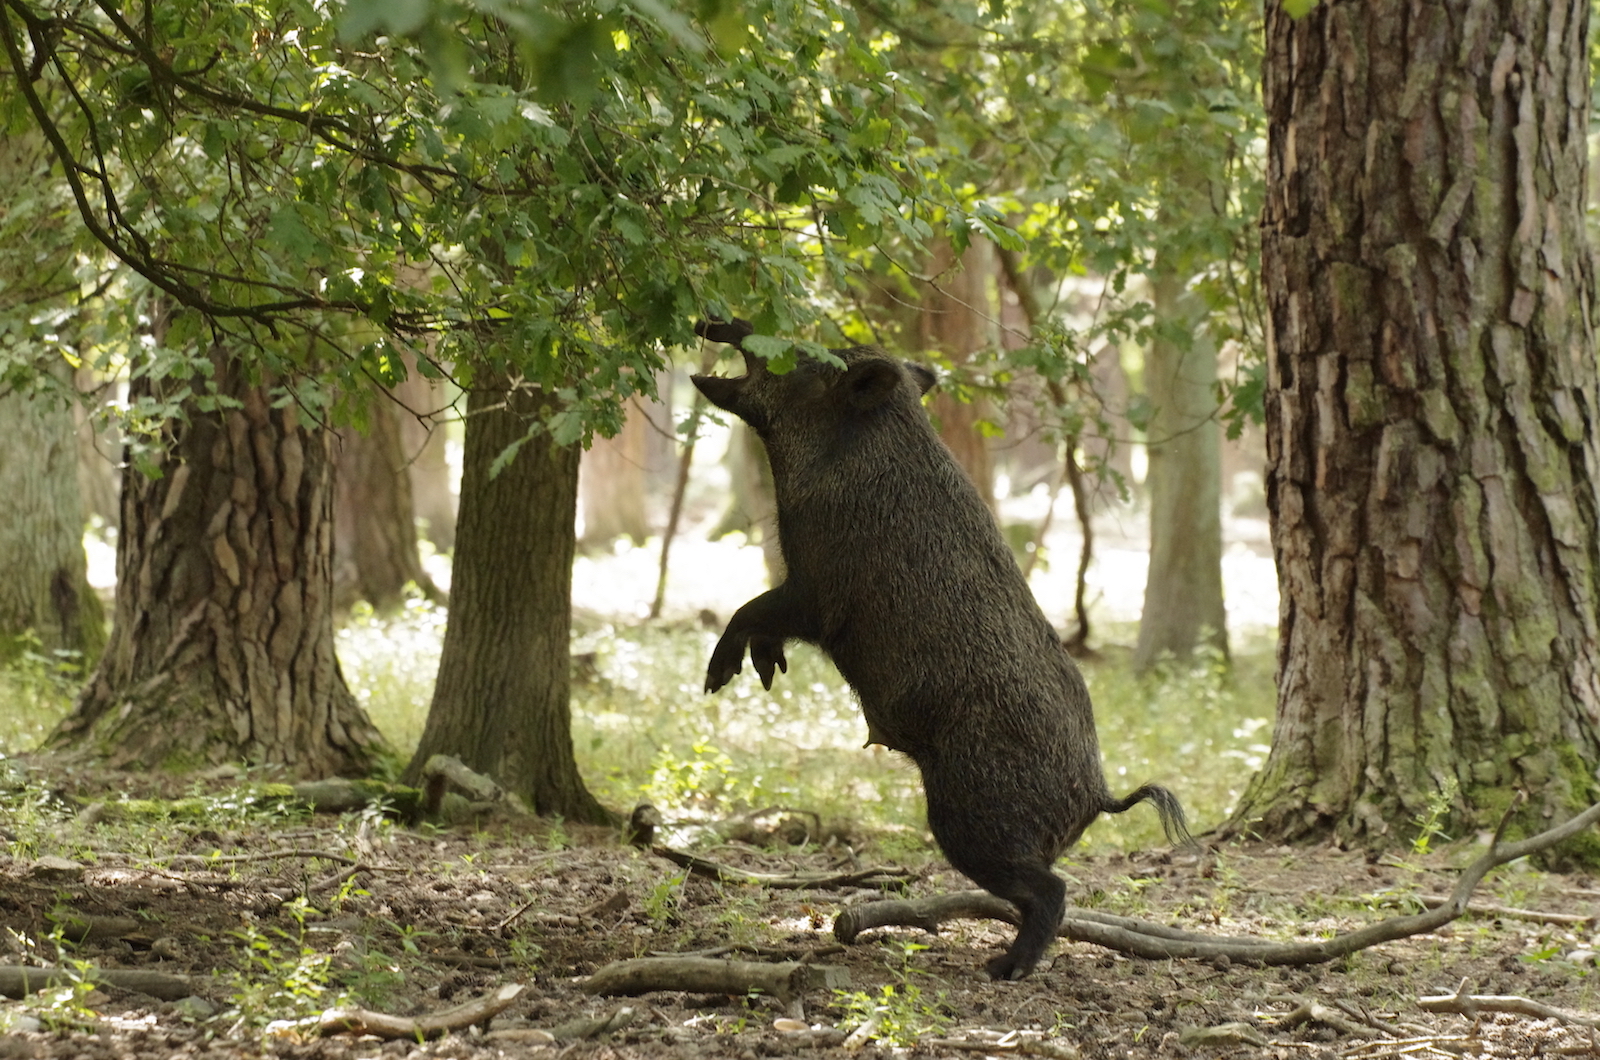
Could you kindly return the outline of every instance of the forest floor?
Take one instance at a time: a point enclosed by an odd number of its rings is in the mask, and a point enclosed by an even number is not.
[[[507,1057],[589,1058],[814,1056],[1345,1057],[1600,1055],[1600,1034],[1572,1020],[1487,1011],[1472,1017],[1423,1010],[1423,995],[1511,995],[1595,1017],[1597,882],[1512,864],[1489,875],[1473,899],[1487,907],[1438,930],[1309,967],[1251,967],[1247,962],[1137,959],[1081,943],[1059,943],[1044,967],[1023,982],[990,983],[982,964],[1011,941],[1012,928],[996,921],[949,921],[936,936],[914,928],[877,929],[842,947],[830,930],[839,909],[884,896],[882,888],[850,885],[799,890],[711,882],[606,830],[498,820],[455,829],[407,828],[372,814],[337,817],[270,813],[241,795],[237,776],[185,787],[153,778],[81,773],[10,759],[0,808],[11,854],[0,861],[0,964],[74,966],[81,980],[0,1005],[0,1058]],[[1335,849],[1202,844],[1196,851],[1071,856],[1059,866],[1076,905],[1221,936],[1317,940],[1420,908],[1426,896],[1449,894],[1457,868],[1481,851],[1462,846],[1374,858]],[[803,817],[697,844],[701,856],[758,873],[835,872],[892,864],[908,872],[893,894],[932,895],[970,887],[915,836],[806,836]],[[787,1002],[752,992],[655,991],[638,997],[591,997],[584,985],[608,962],[656,954],[688,954],[759,962],[802,961],[843,970]],[[318,1033],[323,1010],[346,1005],[401,1018],[436,1014],[516,983],[525,987],[500,1013],[435,1040]],[[182,976],[179,1001],[88,981],[88,966]],[[137,817],[122,798],[180,798],[165,815]],[[876,1034],[848,1035],[876,1012]]]

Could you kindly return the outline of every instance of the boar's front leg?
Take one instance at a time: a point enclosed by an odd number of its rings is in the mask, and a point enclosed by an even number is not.
[[[818,623],[812,609],[785,583],[750,600],[734,613],[713,652],[707,671],[705,691],[716,692],[741,671],[747,646],[752,662],[766,689],[770,690],[776,670],[788,670],[782,642],[791,638],[816,640]]]

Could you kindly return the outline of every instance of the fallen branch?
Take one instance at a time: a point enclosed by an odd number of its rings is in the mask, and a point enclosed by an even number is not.
[[[1600,1028],[1600,1018],[1557,1008],[1518,995],[1473,995],[1469,993],[1469,981],[1464,979],[1455,994],[1420,997],[1417,1004],[1425,1011],[1454,1013],[1475,1017],[1482,1012],[1510,1013],[1542,1019],[1553,1019],[1580,1026]]]
[[[524,989],[523,984],[508,984],[491,993],[435,1014],[421,1017],[401,1017],[353,1007],[329,1009],[318,1019],[318,1030],[324,1036],[346,1033],[370,1035],[389,1040],[404,1039],[418,1040],[431,1038],[487,1021],[508,1007]]]
[[[1015,1037],[1008,1040],[995,1041],[960,1039],[923,1039],[917,1044],[935,1048],[943,1048],[959,1051],[979,1052],[987,1054],[1015,1054],[1027,1056],[1040,1056],[1057,1060],[1076,1060],[1082,1053],[1071,1045],[1030,1038]]]
[[[611,1034],[626,1028],[637,1017],[637,1010],[628,1006],[624,1006],[605,1016],[573,1019],[548,1029],[546,1033],[554,1040],[566,1042],[587,1040]]]
[[[722,883],[748,884],[775,889],[803,889],[902,883],[915,878],[915,874],[908,870],[882,867],[847,872],[815,874],[774,874],[750,872],[663,846],[651,846],[651,852],[697,874]]]
[[[1543,850],[1600,822],[1600,805],[1596,805],[1556,827],[1515,843],[1501,844],[1501,833],[1510,819],[1509,810],[1486,853],[1464,869],[1448,900],[1423,913],[1391,918],[1319,942],[1275,942],[1250,938],[1214,937],[1085,910],[1069,909],[1057,931],[1059,936],[1150,959],[1192,958],[1237,960],[1268,965],[1306,965],[1324,963],[1380,944],[1436,930],[1467,912],[1471,894],[1488,870]],[[924,899],[869,902],[844,909],[836,919],[834,933],[841,943],[851,944],[862,931],[883,926],[911,926],[934,932],[943,921],[963,917],[990,918],[1018,924],[1017,911],[1007,902],[979,890]]]
[[[585,992],[601,996],[637,995],[655,991],[679,991],[740,996],[753,992],[766,993],[788,1003],[809,989],[848,987],[850,974],[845,968],[796,962],[772,963],[718,960],[695,957],[633,958],[611,963],[597,970],[582,987]]]
[[[1276,1017],[1276,1027],[1286,1029],[1312,1022],[1322,1024],[1345,1036],[1367,1039],[1378,1037],[1385,1032],[1363,1024],[1353,1022],[1340,1013],[1316,1001],[1303,1001],[1289,1013]]]
[[[233,855],[203,855],[183,854],[173,855],[163,859],[170,864],[178,862],[208,865],[235,864],[284,858],[320,859],[351,866],[359,865],[357,859],[327,851],[294,848],[290,849],[280,849]]]
[[[1570,914],[1527,909],[1487,903],[1470,903],[1466,912],[1477,915],[1487,915],[1538,923],[1568,926],[1590,926],[1598,919],[1595,915]],[[1424,895],[1418,899],[1425,908],[1436,908],[1449,902],[1450,898],[1444,896]]]
[[[85,981],[146,994],[165,1001],[173,1001],[202,992],[209,987],[198,986],[189,979],[164,973],[141,970],[88,968],[81,970],[56,967],[14,966],[0,966],[0,995],[12,998],[23,998],[29,994],[49,988]]]

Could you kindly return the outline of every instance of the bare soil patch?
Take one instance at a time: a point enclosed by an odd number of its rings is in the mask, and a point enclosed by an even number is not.
[[[409,829],[369,817],[138,822],[82,807],[111,793],[170,794],[149,778],[56,775],[53,802],[0,816],[12,854],[0,864],[0,964],[54,963],[52,933],[81,938],[65,955],[103,969],[155,971],[189,979],[199,1000],[165,1001],[107,984],[51,1007],[52,992],[0,1005],[21,1022],[0,1039],[0,1058],[253,1057],[678,1057],[840,1056],[1337,1057],[1586,1055],[1600,1050],[1592,1030],[1570,1021],[1488,1012],[1474,1017],[1423,1010],[1419,997],[1454,993],[1465,979],[1473,993],[1512,995],[1595,1016],[1595,925],[1600,899],[1594,879],[1509,867],[1490,876],[1474,901],[1498,907],[1442,929],[1313,968],[1260,968],[1240,962],[1134,960],[1084,944],[1060,943],[1039,973],[1019,983],[990,983],[982,965],[1012,937],[1008,925],[962,920],[933,936],[911,929],[874,930],[841,947],[829,930],[838,909],[885,894],[879,886],[794,890],[712,883],[604,831],[493,822],[447,830]],[[1074,904],[1217,935],[1311,939],[1414,909],[1428,896],[1446,894],[1472,851],[1377,859],[1355,851],[1227,845],[1197,853],[1083,856],[1062,863]],[[797,999],[662,991],[635,998],[592,997],[583,986],[606,963],[653,954],[693,954],[750,961],[808,961],[845,970],[849,987],[811,989]],[[722,841],[696,853],[754,873],[835,872],[896,862],[913,876],[901,893],[917,896],[970,888],[935,855],[869,838],[793,847],[782,828],[768,842]],[[518,982],[526,988],[493,1020],[426,1042],[318,1034],[313,1018],[342,999],[378,1013],[425,1017]],[[883,1006],[878,1039],[847,1039],[863,1014]],[[610,1021],[609,1029],[584,1038],[581,1020]],[[1519,912],[1565,914],[1553,923]]]

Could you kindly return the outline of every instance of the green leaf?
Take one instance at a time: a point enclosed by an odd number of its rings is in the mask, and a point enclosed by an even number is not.
[[[1292,18],[1297,19],[1303,16],[1317,6],[1319,0],[1282,0],[1282,8]]]

